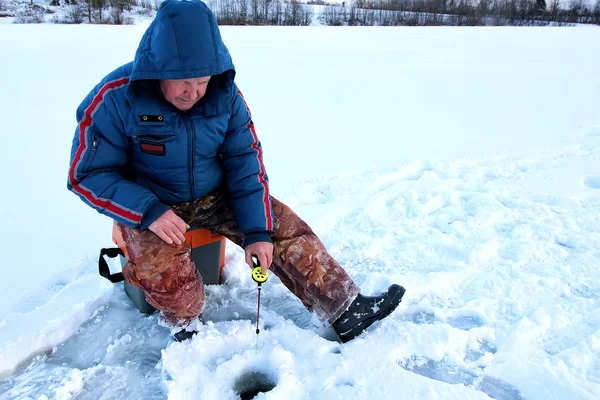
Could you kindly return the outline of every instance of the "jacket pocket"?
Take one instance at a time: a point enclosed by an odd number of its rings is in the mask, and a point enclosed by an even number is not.
[[[152,134],[146,134],[136,135],[132,138],[137,142],[141,152],[146,154],[158,156],[165,156],[167,149],[167,143],[176,136],[173,132],[169,134],[160,135]]]
[[[92,130],[91,135],[91,139],[88,145],[89,149],[84,153],[85,159],[81,165],[82,166],[78,169],[82,172],[88,170],[92,162],[95,157],[99,142],[100,136],[96,130]]]

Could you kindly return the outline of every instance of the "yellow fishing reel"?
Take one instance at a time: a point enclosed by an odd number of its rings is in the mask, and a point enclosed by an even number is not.
[[[268,278],[269,273],[268,270],[263,275],[261,266],[258,266],[252,269],[252,277],[254,281],[260,284],[265,282]]]

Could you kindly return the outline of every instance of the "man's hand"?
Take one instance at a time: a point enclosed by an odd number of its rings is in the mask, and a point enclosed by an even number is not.
[[[245,256],[246,262],[252,269],[254,266],[252,260],[252,256],[256,255],[262,268],[262,273],[266,273],[272,262],[273,256],[273,244],[269,242],[257,242],[247,246],[245,249]]]
[[[166,243],[171,244],[181,245],[185,240],[184,234],[189,227],[186,223],[171,210],[168,210],[151,224],[148,229],[153,232]]]

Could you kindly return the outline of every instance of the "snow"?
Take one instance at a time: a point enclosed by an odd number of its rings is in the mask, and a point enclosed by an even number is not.
[[[3,262],[0,297],[0,399],[142,398],[147,399],[236,399],[240,393],[263,391],[257,399],[398,399],[596,399],[600,390],[600,83],[600,31],[596,28],[326,28],[225,27],[221,30],[238,70],[238,81],[251,108],[263,146],[273,194],[296,210],[313,228],[367,295],[381,292],[394,282],[408,289],[399,309],[349,344],[339,344],[331,330],[313,325],[313,317],[275,276],[263,285],[258,354],[255,350],[256,289],[239,249],[228,245],[224,285],[207,287],[206,323],[192,342],[173,343],[155,315],[140,315],[123,292],[122,284],[114,285],[97,275],[98,249],[110,246],[111,221],[91,210],[65,188],[77,104],[106,73],[131,59],[146,25],[129,26],[0,25],[0,101],[4,150],[0,162],[3,186],[0,213]]]

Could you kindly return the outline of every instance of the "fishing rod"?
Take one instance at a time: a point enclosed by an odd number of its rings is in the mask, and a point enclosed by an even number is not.
[[[260,331],[259,327],[260,307],[261,291],[262,287],[261,286],[268,278],[269,273],[268,270],[264,273],[262,273],[262,268],[259,262],[255,262],[255,266],[252,271],[252,278],[258,285],[258,304],[257,308],[256,329],[256,343],[255,354],[258,354],[258,340]]]

